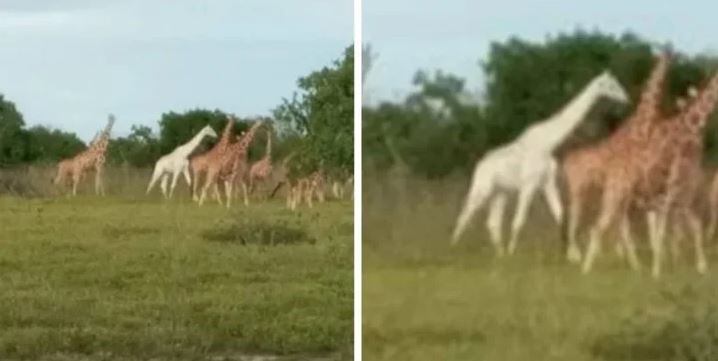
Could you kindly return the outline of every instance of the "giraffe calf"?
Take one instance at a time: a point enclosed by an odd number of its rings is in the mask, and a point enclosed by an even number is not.
[[[288,182],[289,186],[289,189],[287,193],[287,207],[291,210],[296,210],[297,206],[302,202],[302,197],[310,209],[313,207],[313,200],[315,195],[320,203],[325,202],[325,185],[326,181],[323,172],[319,171],[316,171],[308,176],[296,180],[292,182]]]

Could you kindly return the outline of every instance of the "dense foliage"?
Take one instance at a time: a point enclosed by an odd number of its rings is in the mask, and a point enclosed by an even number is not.
[[[626,34],[618,37],[597,32],[590,33],[578,31],[570,34],[562,34],[539,43],[514,38],[492,44],[487,59],[481,64],[486,80],[484,94],[480,95],[467,92],[462,78],[438,70],[432,74],[420,70],[414,78],[415,91],[398,103],[384,103],[364,109],[363,127],[365,164],[382,169],[400,162],[406,163],[414,172],[431,177],[443,176],[456,169],[467,171],[485,151],[512,140],[529,125],[546,118],[566,103],[584,87],[592,77],[607,69],[619,79],[631,96],[635,104],[644,82],[654,63],[654,54],[658,52],[651,43],[632,34]],[[717,60],[703,56],[691,57],[674,51],[674,58],[669,75],[664,106],[666,112],[675,111],[675,97],[684,95],[689,85],[701,85]],[[568,142],[567,147],[592,140],[607,135],[633,108],[604,102],[596,106],[589,117]],[[718,134],[709,130],[707,137],[708,150],[712,155]]]
[[[320,166],[329,171],[350,171],[353,166],[353,82],[354,64],[353,47],[349,47],[345,50],[343,58],[334,62],[333,66],[324,68],[299,79],[298,84],[300,92],[294,94],[291,100],[286,99],[274,112],[277,119],[288,133],[302,136],[298,151],[302,154],[300,165],[304,171],[314,169]]]

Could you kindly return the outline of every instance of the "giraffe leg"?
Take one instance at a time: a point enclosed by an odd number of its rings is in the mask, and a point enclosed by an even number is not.
[[[471,187],[459,216],[455,225],[451,240],[451,245],[457,244],[461,236],[466,229],[474,213],[481,208],[493,191],[493,184],[490,180],[486,181],[482,179],[472,181]]]
[[[695,254],[696,260],[696,267],[697,271],[701,274],[705,274],[707,270],[707,262],[704,250],[704,244],[703,233],[700,218],[696,215],[694,211],[689,209],[685,211],[686,216],[688,225],[689,226],[694,239]]]
[[[555,177],[551,176],[546,184],[543,189],[543,193],[552,215],[557,223],[561,224],[563,220],[563,209],[561,203],[559,192],[556,182]]]
[[[77,188],[81,178],[81,173],[79,172],[73,172],[72,181],[72,196],[76,196],[77,194]]]
[[[672,223],[673,227],[673,234],[670,238],[670,248],[672,265],[675,267],[679,264],[681,250],[680,249],[680,243],[684,240],[686,236],[686,232],[685,227],[691,228],[686,217],[675,217],[679,219],[677,219]]]
[[[223,206],[224,205],[221,198],[221,194],[219,191],[219,183],[218,181],[213,184],[213,194],[220,206]]]
[[[623,214],[621,218],[621,243],[619,249],[625,250],[625,255],[630,267],[636,271],[640,270],[640,263],[636,255],[634,238],[632,236],[630,226],[630,221],[627,214]]]
[[[242,182],[242,188],[243,192],[244,204],[245,206],[249,206],[249,198],[247,186],[246,182]]]
[[[591,228],[589,242],[584,260],[582,266],[582,273],[586,274],[590,272],[598,252],[600,248],[603,236],[610,226],[615,216],[619,211],[622,205],[621,201],[625,192],[620,192],[607,187],[604,192],[602,199],[602,205],[598,220],[595,226]]]
[[[337,181],[333,181],[332,184],[332,193],[335,199],[341,199],[339,184],[339,182]]]
[[[307,203],[309,208],[313,208],[313,190],[311,186],[307,186],[306,188],[305,195],[305,199]]]
[[[291,183],[287,183],[286,205],[287,208],[291,210],[293,209],[292,204],[293,204],[294,192],[294,187]]]
[[[199,179],[200,172],[196,169],[193,170],[193,175],[192,180],[193,178],[192,187],[192,197],[193,201],[199,202],[200,197],[198,191],[199,191],[200,177]]]
[[[529,206],[537,188],[537,183],[531,183],[524,186],[521,190],[519,194],[517,209],[514,215],[512,223],[511,235],[508,246],[508,254],[513,254],[517,245],[518,236],[525,223],[526,218]]]
[[[156,183],[160,178],[162,171],[158,164],[156,165],[154,170],[150,181],[146,190],[146,194],[149,194],[151,190],[152,190]]]
[[[201,190],[201,192],[198,203],[199,206],[202,206],[206,198],[207,192],[212,184],[214,180],[215,174],[209,170],[208,169],[205,175],[205,182]],[[197,179],[195,179],[195,183],[197,183]]]
[[[168,185],[169,177],[167,174],[163,174],[161,177],[161,181],[160,185],[163,197],[166,199],[168,198]]]
[[[489,211],[489,215],[487,218],[487,227],[489,231],[491,241],[499,257],[503,256],[504,252],[502,237],[502,223],[506,202],[506,195],[503,193],[497,193],[491,201]]]
[[[718,223],[718,202],[716,202],[711,199],[709,210],[709,223],[706,235],[709,240],[715,238],[716,232],[716,227]]]
[[[579,263],[581,260],[581,252],[578,246],[577,239],[578,228],[583,208],[583,192],[577,191],[579,192],[570,192],[569,211],[567,222],[568,222],[566,231],[567,245],[566,254],[567,258],[570,263]]]
[[[652,251],[652,276],[657,279],[660,275],[660,267],[663,257],[663,242],[665,233],[666,217],[665,211],[661,210],[662,211],[650,211],[647,216],[647,222],[649,226],[649,239]]]
[[[169,192],[168,199],[171,199],[173,195],[175,188],[178,182],[180,176],[180,172],[178,171],[176,172],[174,172],[172,177],[172,181]]]
[[[232,181],[225,181],[226,204],[226,206],[228,210],[231,206],[232,190]]]
[[[194,184],[192,184],[192,179],[191,179],[189,170],[187,166],[185,166],[182,171],[184,177],[189,188],[190,187]]]
[[[95,180],[96,195],[97,194],[105,197],[105,193],[103,181],[103,176],[104,168],[105,167],[101,166],[96,169]]]

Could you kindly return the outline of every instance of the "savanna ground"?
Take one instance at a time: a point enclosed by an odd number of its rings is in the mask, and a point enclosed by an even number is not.
[[[607,241],[591,275],[580,275],[577,267],[564,262],[559,228],[551,218],[543,199],[536,197],[515,256],[496,260],[484,226],[485,212],[478,213],[472,227],[457,246],[449,247],[450,232],[468,186],[468,179],[463,176],[434,181],[410,178],[393,179],[382,174],[365,174],[363,181],[363,353],[367,360],[718,360],[718,312],[716,294],[718,260],[713,241],[707,244],[710,270],[706,276],[699,276],[693,267],[692,248],[685,244],[679,261],[658,280],[653,280],[647,267],[650,261],[645,238],[636,237],[644,270],[641,274],[630,272]],[[509,226],[506,219],[504,232],[506,238]]]
[[[4,185],[13,192],[23,192],[32,196],[0,195],[0,359],[55,360],[239,360],[350,359],[353,352],[353,220],[351,201],[331,201],[293,213],[285,210],[282,198],[249,206],[236,205],[229,211],[213,202],[199,208],[190,201],[186,185],[179,183],[177,200],[163,201],[157,192],[147,198],[143,192],[150,172],[116,168],[108,173],[108,197],[95,197],[87,180],[79,197],[42,196],[50,182],[47,172],[37,171],[29,187],[23,188],[19,176],[5,174]]]

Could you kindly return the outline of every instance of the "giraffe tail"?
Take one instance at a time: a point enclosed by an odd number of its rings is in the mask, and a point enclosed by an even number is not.
[[[269,198],[271,199],[274,198],[274,197],[278,191],[284,184],[286,182],[282,181],[275,186],[275,187],[271,193]]]

